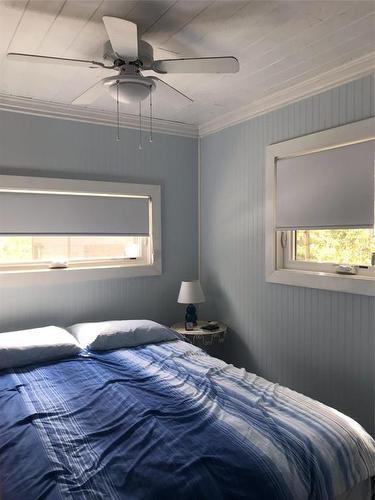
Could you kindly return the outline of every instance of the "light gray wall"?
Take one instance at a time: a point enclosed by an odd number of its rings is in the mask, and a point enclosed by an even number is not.
[[[208,300],[203,309],[202,316],[222,320],[231,327],[231,333],[224,347],[224,355],[227,360],[333,406],[356,419],[370,432],[374,432],[374,300],[370,297],[265,283],[264,272],[264,157],[266,145],[374,116],[373,78],[367,77],[211,135],[201,139],[201,263],[203,284]]]
[[[183,317],[184,308],[176,303],[180,281],[197,277],[197,139],[155,133],[152,145],[146,143],[142,151],[138,151],[138,131],[122,129],[120,143],[115,142],[115,130],[111,127],[39,117],[0,111],[0,174],[30,175],[110,181],[160,184],[162,188],[162,225],[163,271],[162,276],[94,281],[54,286],[43,284],[43,278],[38,278],[32,287],[3,287],[0,280],[0,331],[50,324],[66,325],[77,321],[145,317],[165,323],[172,323]]]

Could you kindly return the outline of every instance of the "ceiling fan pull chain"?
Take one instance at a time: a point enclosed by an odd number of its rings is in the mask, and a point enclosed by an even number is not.
[[[141,101],[139,101],[139,150],[142,150],[142,116]]]
[[[149,90],[150,108],[150,131],[149,142],[152,143],[153,139],[153,118],[152,99],[152,89],[151,85]]]
[[[119,107],[119,80],[117,80],[116,83],[116,102],[117,120],[117,132],[116,141],[120,141],[120,126]]]

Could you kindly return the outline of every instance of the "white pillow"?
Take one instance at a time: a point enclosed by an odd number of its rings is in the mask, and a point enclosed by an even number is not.
[[[48,361],[71,356],[77,354],[81,350],[75,338],[64,329],[54,326],[45,327],[25,330],[0,333],[0,369],[13,368],[44,361]]]
[[[107,350],[116,349],[124,347],[132,347],[145,344],[173,340],[180,338],[177,334],[168,328],[155,322],[147,320],[118,320],[110,321],[75,324],[67,329],[74,335],[82,347],[93,350]]]

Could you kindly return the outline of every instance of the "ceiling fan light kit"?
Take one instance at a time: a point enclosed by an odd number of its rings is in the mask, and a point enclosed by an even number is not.
[[[36,61],[34,62],[84,66],[89,68],[98,67],[119,72],[116,75],[102,79],[73,100],[73,104],[80,105],[88,105],[94,102],[106,91],[116,101],[117,119],[118,130],[116,139],[119,140],[119,102],[126,104],[139,102],[140,130],[141,138],[141,103],[149,96],[150,104],[150,143],[152,139],[152,93],[158,88],[162,87],[174,98],[183,103],[192,103],[192,99],[159,78],[155,76],[143,76],[142,71],[153,71],[158,74],[181,73],[235,73],[239,71],[239,61],[233,56],[198,58],[187,58],[163,60],[154,60],[152,46],[143,40],[138,39],[138,29],[135,23],[115,17],[105,16],[102,19],[109,39],[104,48],[104,59],[110,61],[109,65],[95,61],[64,58],[41,55],[9,52],[7,58],[23,62]]]
[[[118,87],[118,99],[120,103],[128,104],[136,101],[142,101],[149,97],[151,91],[155,89],[156,85],[152,78],[135,75],[119,75],[109,79],[102,84],[108,88],[108,91],[112,98],[116,100],[117,98],[117,85]]]

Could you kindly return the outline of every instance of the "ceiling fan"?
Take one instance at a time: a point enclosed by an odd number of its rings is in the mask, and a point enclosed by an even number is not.
[[[179,99],[181,103],[192,102],[190,98],[156,76],[143,76],[142,71],[152,71],[158,74],[181,73],[235,73],[239,71],[239,61],[234,57],[221,57],[189,58],[158,60],[153,60],[153,47],[145,41],[138,38],[138,29],[135,23],[115,17],[106,16],[102,18],[109,40],[104,47],[104,60],[109,61],[108,65],[101,62],[21,53],[8,52],[7,57],[18,61],[47,63],[84,66],[89,68],[98,67],[114,71],[118,73],[103,79],[97,82],[71,102],[77,105],[88,105],[95,101],[106,90],[116,101],[125,103],[140,102],[147,98],[158,87],[162,87]]]

